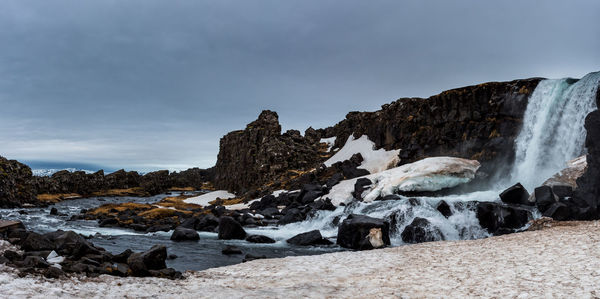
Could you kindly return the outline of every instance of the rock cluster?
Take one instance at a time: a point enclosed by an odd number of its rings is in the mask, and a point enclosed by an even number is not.
[[[2,257],[3,261],[19,269],[21,274],[40,273],[47,277],[56,278],[62,276],[66,273],[83,273],[89,276],[97,276],[103,274],[122,276],[149,276],[171,278],[182,278],[181,273],[165,266],[165,261],[167,257],[166,247],[162,245],[156,245],[147,251],[134,253],[129,249],[117,255],[112,254],[99,247],[95,246],[80,235],[72,231],[58,231],[42,234],[28,231],[22,226],[11,227],[3,233],[3,238],[20,247],[23,252],[11,251],[5,251]]]

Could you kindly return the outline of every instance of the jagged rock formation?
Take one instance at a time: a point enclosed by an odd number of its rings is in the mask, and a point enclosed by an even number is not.
[[[220,141],[220,149],[216,165],[215,186],[220,189],[225,189],[239,193],[243,193],[254,187],[261,186],[287,172],[296,170],[300,171],[313,168],[323,161],[321,154],[323,149],[318,142],[319,138],[312,135],[313,131],[307,131],[306,137],[301,136],[299,131],[290,130],[281,135],[281,129],[276,112],[265,110],[259,116],[257,120],[247,125],[246,130],[233,131],[224,136]]]
[[[497,166],[486,162],[504,159],[510,162],[514,155],[514,141],[518,133],[529,97],[541,79],[533,78],[506,82],[493,82],[446,91],[427,99],[417,98],[402,98],[390,104],[383,105],[381,110],[373,112],[350,112],[344,120],[332,127],[316,130],[309,128],[303,137],[296,131],[288,131],[282,135],[276,112],[263,111],[257,120],[249,124],[245,130],[231,132],[222,138],[216,168],[215,187],[241,193],[268,184],[278,185],[276,180],[291,169],[302,173],[320,165],[325,159],[322,146],[318,141],[322,138],[336,137],[335,147],[342,147],[352,133],[356,137],[367,135],[377,148],[400,149],[401,165],[431,156],[452,156],[479,160],[482,164],[481,173]],[[330,176],[312,175],[308,177],[328,179],[335,171],[324,171],[319,171]],[[302,183],[308,183],[306,176],[302,176]]]
[[[585,127],[587,131],[586,143],[585,144],[588,151],[587,158],[587,170],[581,177],[577,179],[577,183],[578,187],[575,193],[575,204],[581,207],[579,218],[584,219],[600,219],[600,213],[599,209],[600,205],[600,110],[595,110],[586,117],[585,123]],[[600,108],[600,91],[596,96],[596,103]]]
[[[35,191],[31,183],[32,175],[31,169],[26,165],[14,160],[9,160],[1,156],[0,157],[0,208],[10,208],[19,207],[25,204],[38,204],[36,197]]]

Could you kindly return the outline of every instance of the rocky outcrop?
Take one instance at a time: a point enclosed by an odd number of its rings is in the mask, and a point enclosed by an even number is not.
[[[577,189],[574,198],[575,204],[580,206],[580,212],[577,219],[600,219],[600,110],[595,110],[586,117],[585,123],[585,127],[587,131],[586,143],[585,144],[588,152],[587,157],[587,169],[583,175],[577,179]],[[597,105],[600,107],[600,91],[596,96]]]
[[[512,155],[514,140],[518,134],[522,118],[526,109],[528,98],[541,79],[534,78],[507,82],[493,82],[446,91],[427,99],[417,98],[402,98],[390,104],[383,105],[381,110],[374,112],[352,112],[347,115],[345,120],[330,128],[325,129],[321,134],[326,137],[337,136],[335,146],[341,147],[351,133],[355,136],[367,135],[377,148],[394,149],[402,149],[400,155],[402,164],[416,161],[429,156],[449,156],[473,159],[485,162]]]
[[[122,192],[123,194],[132,196],[139,195],[153,195],[163,193],[174,187],[179,188],[185,188],[190,187],[194,189],[201,189],[206,182],[210,182],[213,178],[214,172],[210,169],[192,168],[184,171],[171,173],[167,170],[163,170],[152,172],[142,175],[134,171],[127,172],[122,169],[106,175],[102,170],[89,174],[82,171],[78,171],[72,172],[65,170],[57,172],[48,177],[32,177],[32,185],[35,187],[37,194],[77,194],[84,197],[98,195],[104,193],[109,190],[127,190],[136,189],[129,192]],[[117,196],[117,194],[106,194],[108,195]]]
[[[269,182],[290,171],[302,171],[316,166],[324,160],[320,155],[319,139],[307,133],[305,137],[301,136],[299,131],[291,130],[281,134],[281,127],[278,120],[278,114],[272,111],[266,110],[259,115],[258,119],[246,126],[245,130],[235,131],[229,133],[220,139],[220,149],[215,169],[215,186],[219,189],[225,189],[240,194]]]
[[[319,143],[320,138],[336,137],[334,148],[341,148],[352,133],[356,137],[365,135],[374,142],[377,149],[383,148],[387,150],[400,149],[401,165],[432,156],[449,156],[473,159],[483,162],[482,173],[493,173],[497,165],[511,165],[490,162],[510,162],[514,157],[513,147],[529,97],[541,79],[534,78],[507,82],[493,82],[446,91],[426,99],[420,98],[402,98],[390,104],[383,105],[381,110],[373,112],[349,112],[345,119],[332,127],[316,130],[308,129],[303,137],[296,131],[281,132],[277,114],[271,111],[263,111],[257,120],[249,124],[245,130],[231,132],[222,138],[215,172],[215,183],[218,188],[233,191],[239,194],[270,183],[280,189],[278,178],[293,170],[301,180],[293,186],[316,181],[324,183],[336,173],[341,173],[340,168],[345,168],[344,177],[354,177],[350,168],[339,165],[325,169],[317,167],[327,158],[327,147]],[[309,171],[316,167],[317,171]]]
[[[15,160],[9,160],[0,156],[0,208],[9,208],[20,207],[24,204],[38,204],[35,191],[32,184],[32,173],[30,167]]]

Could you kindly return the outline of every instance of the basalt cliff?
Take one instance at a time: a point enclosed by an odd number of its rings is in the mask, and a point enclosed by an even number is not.
[[[331,154],[320,139],[336,137],[334,148],[341,148],[352,133],[356,138],[365,135],[374,142],[377,149],[382,148],[387,150],[400,149],[400,164],[409,163],[427,157],[445,155],[480,160],[483,165],[481,173],[496,173],[497,166],[510,164],[514,154],[514,141],[518,133],[529,97],[541,79],[533,78],[506,82],[493,82],[449,90],[428,98],[401,98],[375,112],[349,112],[345,119],[331,127],[323,129],[307,129],[303,136],[297,131],[291,130],[282,134],[277,114],[271,111],[263,111],[257,120],[251,123],[243,130],[231,132],[222,138],[215,170],[215,187],[232,191],[239,194],[258,189],[276,189],[285,180],[295,180],[328,179],[335,171],[324,170],[322,164]]]

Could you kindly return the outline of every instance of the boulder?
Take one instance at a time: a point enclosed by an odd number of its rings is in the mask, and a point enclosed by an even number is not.
[[[88,254],[98,254],[101,252],[96,248],[83,237],[80,235],[72,231],[56,231],[45,235],[55,244],[55,249],[58,254],[65,256],[81,257]]]
[[[554,220],[561,221],[574,219],[574,215],[573,210],[570,206],[562,202],[556,202],[554,203],[553,203],[544,211],[543,216],[546,217],[550,217]]]
[[[150,270],[160,270],[166,268],[166,264],[165,262],[167,255],[167,248],[163,245],[155,245],[147,251],[143,252],[139,252],[131,254],[127,260],[127,264],[128,264],[133,274],[137,276],[141,276],[148,275]]]
[[[437,209],[443,216],[447,218],[451,216],[452,215],[452,211],[449,205],[446,201],[442,200],[441,200],[436,207],[436,211]]]
[[[246,262],[259,259],[264,259],[268,258],[264,255],[260,255],[246,254],[244,260],[243,258],[242,262]]]
[[[241,249],[235,246],[231,245],[224,246],[226,247],[222,249],[221,253],[225,255],[232,255],[243,254],[243,253]]]
[[[173,241],[185,241],[189,240],[196,241],[200,239],[199,234],[193,229],[187,228],[180,226],[178,226],[174,231],[171,236],[170,239]]]
[[[50,215],[58,215],[58,209],[54,207],[52,207],[50,211]]]
[[[231,217],[225,216],[220,218],[218,229],[218,239],[230,240],[231,239],[245,239],[246,233],[243,228],[242,225]]]
[[[311,231],[299,234],[291,238],[286,241],[287,243],[299,246],[325,245],[329,245],[334,244],[328,240],[323,238],[319,230]]]
[[[341,224],[338,229],[337,244],[343,247],[360,250],[373,249],[374,247],[369,241],[368,237],[371,232],[371,229],[376,228],[381,229],[382,239],[384,245],[389,246],[390,244],[389,231],[390,223],[384,220],[363,215],[351,214]]]
[[[65,274],[62,270],[57,267],[53,266],[51,266],[46,269],[43,274],[46,278],[51,278],[56,279],[61,277],[65,275]]]
[[[303,221],[306,217],[306,216],[302,211],[297,208],[287,208],[281,211],[285,215],[279,219],[278,224],[279,225],[283,225],[295,222]]]
[[[21,249],[25,251],[37,251],[50,250],[54,250],[55,248],[54,244],[45,236],[34,232],[30,232],[21,245]]]
[[[529,221],[531,213],[526,209],[518,207],[505,206],[494,202],[479,202],[477,205],[477,209],[476,214],[480,224],[484,228],[490,233],[494,235],[499,235],[513,232],[525,226]]]
[[[445,239],[440,229],[432,225],[429,220],[424,218],[416,217],[404,230],[401,234],[402,240],[406,243],[418,243],[436,241],[443,240]]]
[[[360,178],[358,179],[357,179],[354,186],[354,190],[352,193],[353,197],[358,200],[362,200],[362,193],[373,183],[367,178]]]
[[[275,243],[277,242],[273,239],[266,236],[260,235],[251,235],[246,238],[246,241],[253,243]]]
[[[529,194],[527,190],[519,183],[518,183],[503,191],[500,195],[502,202],[509,204],[513,204],[530,205],[533,203],[529,201]]]
[[[536,188],[534,192],[535,198],[535,203],[539,211],[543,213],[548,209],[549,209],[551,205],[559,201],[558,200],[558,199],[553,192],[551,187],[547,186],[543,186]]]

